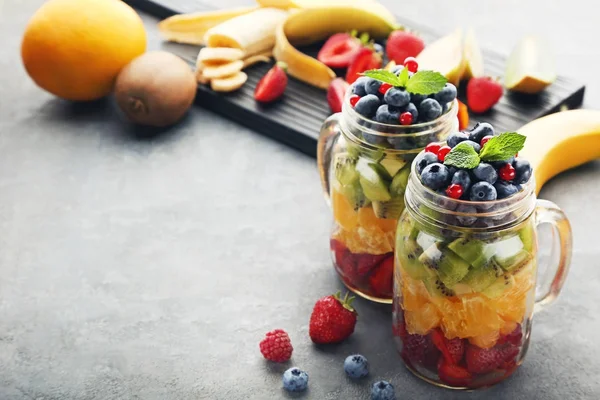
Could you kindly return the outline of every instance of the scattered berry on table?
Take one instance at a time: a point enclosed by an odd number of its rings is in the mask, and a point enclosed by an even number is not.
[[[308,386],[308,382],[309,378],[307,373],[295,367],[293,367],[285,371],[283,375],[283,385],[286,390],[290,392],[298,392],[305,391]]]
[[[441,147],[442,147],[440,143],[434,142],[430,142],[425,148],[425,152],[433,153],[433,154],[437,155]]]
[[[473,185],[470,190],[470,201],[492,201],[497,199],[497,194],[496,190],[493,185],[487,182],[483,181],[482,182],[478,182]]]
[[[385,124],[396,124],[400,117],[400,113],[396,111],[391,110],[387,104],[382,104],[378,109],[375,116],[375,121]]]
[[[390,34],[386,43],[386,52],[389,59],[392,60],[399,65],[403,64],[407,57],[416,57],[425,47],[424,41],[413,33],[401,30],[396,30]]]
[[[368,70],[381,68],[382,60],[381,54],[378,53],[371,48],[367,47],[362,47],[352,61],[348,67],[346,75],[346,80],[349,84],[353,84],[356,80],[360,78],[362,73]]]
[[[372,385],[371,392],[371,400],[396,400],[395,391],[394,386],[390,383],[384,380],[376,382]]]
[[[448,169],[445,165],[438,163],[433,163],[424,168],[421,174],[421,179],[424,185],[433,190],[437,190],[445,186],[449,180],[449,174]]]
[[[473,174],[477,179],[493,184],[498,180],[498,174],[496,170],[492,165],[482,162],[478,166],[473,169]]]
[[[452,148],[459,144],[459,143],[464,141],[469,140],[469,139],[468,135],[467,135],[462,132],[456,132],[451,134],[450,134],[447,139],[447,144]]]
[[[427,98],[421,102],[418,108],[419,114],[421,119],[425,122],[433,121],[441,116],[442,112],[442,107],[435,99]]]
[[[496,188],[497,195],[497,199],[502,199],[507,198],[517,193],[518,193],[519,190],[517,186],[508,182],[504,181],[497,181],[494,185],[495,190]]]
[[[445,192],[448,197],[455,199],[460,199],[464,192],[464,191],[463,187],[459,184],[451,184],[446,190]]]
[[[485,122],[476,124],[473,128],[469,133],[469,140],[473,141],[479,144],[485,136],[494,136],[495,132],[491,124]]]
[[[406,91],[402,89],[393,87],[389,89],[385,94],[384,101],[390,105],[398,107],[403,107],[407,105],[410,101],[410,94]]]
[[[416,58],[414,57],[407,57],[404,61],[403,65],[406,67],[409,72],[416,73],[418,69],[418,62]]]
[[[502,180],[507,181],[511,181],[515,178],[516,174],[515,169],[511,164],[507,163],[506,163],[499,169],[498,174],[498,175]]]
[[[288,84],[288,78],[286,73],[287,65],[282,62],[278,62],[262,77],[255,88],[254,97],[258,102],[265,103],[273,102],[283,96]]]
[[[387,83],[382,83],[378,90],[379,93],[383,95],[385,95],[388,91],[389,90],[393,87],[391,84]]]
[[[361,49],[362,45],[361,41],[356,37],[348,33],[336,33],[329,38],[322,47],[317,56],[317,59],[326,65],[332,68],[347,68]]]
[[[381,103],[379,98],[375,95],[370,94],[363,97],[358,100],[355,106],[355,110],[360,114],[367,118],[372,118],[375,114],[377,110]]]
[[[361,77],[354,83],[353,88],[353,93],[361,97],[366,95],[365,84],[369,79],[368,77]]]
[[[355,107],[357,102],[361,99],[361,97],[357,95],[352,95],[349,100],[350,103],[352,107]]]
[[[448,146],[444,146],[440,148],[437,154],[438,156],[438,160],[443,163],[447,154],[451,151],[451,148]]]
[[[366,81],[365,86],[365,90],[367,94],[375,95],[379,94],[379,90],[383,83],[375,79],[369,78],[370,79]]]
[[[463,189],[464,193],[470,189],[471,185],[471,178],[469,173],[465,170],[457,170],[452,176],[451,180],[451,184],[453,184],[460,185]]]
[[[423,152],[418,155],[416,159],[416,170],[419,175],[420,175],[425,168],[426,167],[431,164],[438,162],[437,156],[438,155],[430,152]]]
[[[480,142],[480,146],[483,148],[485,145],[493,136],[489,135],[484,137],[483,137]]]
[[[520,158],[516,158],[513,163],[514,168],[516,173],[515,182],[519,184],[524,184],[528,182],[531,177],[532,172],[532,168],[529,161]]]
[[[433,96],[440,104],[446,104],[452,102],[457,96],[457,91],[456,86],[455,86],[451,83],[446,83],[444,88]]]
[[[347,356],[344,362],[344,370],[349,377],[355,379],[366,377],[369,373],[369,365],[368,360],[363,356],[358,354]]]
[[[399,120],[401,125],[409,125],[411,124],[413,120],[413,116],[411,112],[406,111],[400,114],[400,118]]]
[[[279,362],[283,362],[288,361],[291,357],[293,349],[289,336],[283,329],[277,329],[267,333],[264,339],[259,343],[260,350],[263,356],[270,361]]]
[[[467,85],[467,102],[470,110],[476,113],[484,113],[490,109],[499,101],[503,94],[503,87],[499,82],[489,77],[476,77],[470,79]]]
[[[327,296],[320,299],[316,302],[311,315],[309,323],[309,334],[313,342],[319,344],[338,343],[349,337],[354,331],[357,318],[357,314],[351,306],[354,297],[348,297],[348,292],[342,299],[339,292],[334,295]]]

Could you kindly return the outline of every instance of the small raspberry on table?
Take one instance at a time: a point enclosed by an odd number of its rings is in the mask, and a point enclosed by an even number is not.
[[[270,361],[279,362],[284,362],[290,359],[293,351],[293,347],[290,339],[287,333],[281,329],[277,329],[267,333],[264,339],[259,343],[260,350],[263,356]]]

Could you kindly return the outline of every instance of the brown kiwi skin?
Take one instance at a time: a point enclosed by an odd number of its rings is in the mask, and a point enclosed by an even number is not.
[[[164,127],[172,125],[179,121],[192,105],[196,94],[197,86],[195,77],[189,65],[179,57],[171,53],[163,51],[152,51],[138,57],[120,71],[115,83],[114,92],[116,101],[119,107],[130,121],[138,124],[159,127]]]

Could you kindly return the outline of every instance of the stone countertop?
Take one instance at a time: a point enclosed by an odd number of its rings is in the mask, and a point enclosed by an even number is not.
[[[27,20],[43,0],[0,1],[0,69],[0,400],[141,399],[145,400],[230,399],[275,399],[291,397],[281,389],[281,373],[293,364],[310,373],[310,389],[301,399],[366,399],[372,381],[387,378],[396,386],[399,399],[599,399],[600,343],[596,338],[600,325],[600,252],[595,235],[600,222],[599,162],[591,163],[558,177],[546,185],[540,196],[558,203],[571,219],[575,238],[572,271],[561,296],[553,306],[536,316],[531,343],[525,364],[506,382],[486,391],[460,393],[439,389],[415,378],[403,367],[393,345],[390,326],[390,307],[357,300],[360,321],[352,338],[336,347],[316,347],[308,339],[308,319],[315,299],[342,288],[331,267],[328,250],[331,215],[323,199],[314,160],[196,106],[180,124],[155,139],[145,139],[119,118],[111,100],[75,106],[40,91],[25,74],[19,59],[20,38]],[[574,0],[567,6],[539,8],[536,2],[463,0],[454,2],[435,0],[398,4],[386,0],[392,11],[446,31],[466,21],[476,28],[481,44],[506,54],[519,36],[530,31],[549,36],[559,49],[559,72],[575,75],[588,84],[586,107],[597,108],[600,103],[600,85],[596,77],[600,53],[593,52],[600,29],[591,13],[584,13],[586,0]],[[274,366],[264,363],[257,346],[266,331],[282,327],[289,332],[295,348],[292,363]],[[372,363],[371,377],[361,384],[348,382],[341,366],[346,354],[363,353]],[[227,0],[222,5],[241,5],[249,2]]]

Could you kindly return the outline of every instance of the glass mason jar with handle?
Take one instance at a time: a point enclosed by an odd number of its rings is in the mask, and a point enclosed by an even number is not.
[[[406,208],[400,219],[397,233],[393,319],[394,337],[400,353],[407,367],[417,376],[436,385],[460,389],[471,389],[493,385],[509,377],[523,361],[528,347],[534,313],[556,298],[566,278],[571,259],[571,229],[567,218],[556,205],[548,201],[536,200],[534,178],[530,179],[517,194],[502,200],[479,202],[455,200],[441,195],[424,186],[416,173],[412,173],[406,191]],[[555,274],[547,290],[541,290],[537,282],[537,226],[545,223],[551,224],[560,244],[553,252],[553,264],[546,270]]]
[[[318,166],[326,198],[332,209],[334,218],[330,244],[334,266],[341,279],[349,289],[365,298],[382,303],[392,303],[392,294],[395,235],[398,218],[404,209],[404,195],[412,160],[429,142],[444,141],[447,135],[458,130],[458,105],[456,100],[445,105],[443,114],[434,121],[404,126],[378,123],[359,114],[350,104],[351,89],[349,90],[343,105],[343,110],[327,119],[322,127],[318,144]]]

